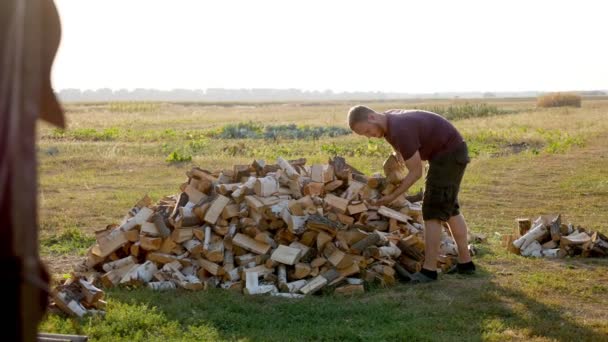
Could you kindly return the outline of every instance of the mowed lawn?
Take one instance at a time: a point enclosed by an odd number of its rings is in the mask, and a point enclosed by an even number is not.
[[[489,242],[477,245],[479,253],[474,259],[480,272],[472,277],[442,275],[437,283],[412,286],[405,283],[386,289],[372,287],[368,293],[351,297],[313,296],[299,301],[265,297],[249,297],[226,291],[154,293],[145,289],[114,289],[106,293],[108,304],[106,316],[75,320],[51,313],[40,327],[42,331],[86,334],[95,341],[214,341],[222,340],[267,341],[337,340],[346,341],[477,341],[525,340],[530,341],[608,341],[608,259],[535,260],[508,254],[501,245],[501,236],[513,232],[516,218],[551,213],[563,213],[565,221],[608,234],[608,100],[584,100],[582,108],[536,109],[534,100],[496,100],[488,102],[507,114],[453,121],[468,140],[473,159],[462,183],[461,205],[472,231],[486,234]],[[271,161],[279,155],[289,158],[306,157],[310,162],[325,162],[333,154],[343,154],[350,164],[370,174],[382,170],[382,162],[390,150],[385,143],[351,135],[313,139],[214,139],[226,124],[251,122],[259,125],[338,126],[346,129],[345,114],[354,103],[205,105],[149,103],[131,104],[67,104],[70,129],[64,133],[42,124],[39,131],[41,249],[56,278],[61,278],[93,242],[93,231],[119,221],[139,198],[147,193],[155,199],[177,192],[193,164],[212,171],[250,162],[257,157]],[[367,103],[377,110],[455,105],[452,101],[422,102],[389,102]],[[165,161],[172,151],[193,159],[179,164]]]

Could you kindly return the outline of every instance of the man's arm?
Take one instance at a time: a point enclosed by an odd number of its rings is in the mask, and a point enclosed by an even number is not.
[[[408,170],[408,173],[399,186],[394,192],[388,195],[383,197],[373,204],[378,206],[390,204],[393,201],[399,196],[407,191],[416,181],[422,177],[423,171],[423,165],[418,151],[416,151],[413,156],[406,160],[405,164]]]

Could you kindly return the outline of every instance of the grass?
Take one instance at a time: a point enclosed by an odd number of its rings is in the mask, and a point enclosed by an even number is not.
[[[248,297],[225,291],[160,293],[122,289],[109,291],[107,316],[74,320],[50,313],[40,328],[45,331],[88,334],[93,341],[181,341],[402,340],[425,341],[494,341],[517,340],[546,341],[608,341],[608,260],[595,259],[535,260],[507,254],[500,245],[500,237],[515,228],[514,218],[556,212],[564,213],[566,221],[607,233],[608,173],[608,124],[605,119],[608,101],[585,102],[581,108],[532,109],[534,101],[494,101],[493,106],[513,113],[457,120],[453,122],[465,136],[474,156],[464,178],[460,200],[471,230],[489,235],[489,243],[480,246],[481,254],[474,259],[482,272],[473,278],[442,276],[439,283],[419,286],[400,285],[389,289],[377,289],[355,297],[317,296],[296,301],[265,297]],[[93,128],[98,134],[115,127],[119,132],[116,138],[79,140],[53,137],[53,128],[40,126],[40,190],[42,250],[56,276],[68,272],[71,265],[65,258],[77,259],[92,240],[93,231],[119,220],[145,192],[155,199],[177,192],[192,164],[213,170],[251,162],[254,157],[270,160],[277,156],[306,157],[310,162],[324,162],[333,154],[346,154],[348,163],[368,173],[381,171],[383,160],[390,149],[384,142],[350,135],[307,139],[218,139],[199,134],[235,122],[271,122],[275,125],[345,126],[344,118],[352,103],[331,103],[309,106],[293,103],[221,107],[191,104],[157,104],[154,110],[131,111],[128,115],[114,115],[105,104],[69,106],[70,130]],[[421,103],[370,103],[375,110],[451,105],[442,101]],[[173,150],[193,156],[191,161],[168,164],[165,160]],[[54,147],[58,153],[44,153]]]

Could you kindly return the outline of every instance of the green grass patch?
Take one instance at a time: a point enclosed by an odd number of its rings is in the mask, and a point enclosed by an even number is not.
[[[83,255],[85,251],[95,243],[95,238],[87,235],[77,228],[74,227],[65,229],[60,233],[41,238],[40,244],[42,254],[58,255],[71,254],[76,254]]]

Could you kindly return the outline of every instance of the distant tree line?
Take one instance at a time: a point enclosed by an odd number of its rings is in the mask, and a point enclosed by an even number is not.
[[[422,93],[418,94],[410,93],[384,92],[335,92],[331,90],[319,91],[310,91],[298,89],[273,89],[267,88],[237,89],[210,88],[205,90],[199,89],[180,89],[164,90],[140,88],[132,89],[121,89],[115,90],[108,88],[104,88],[92,90],[71,89],[62,89],[58,93],[60,100],[68,102],[134,101],[170,101],[215,102],[240,101],[244,102],[267,101],[305,101],[346,100],[386,100],[391,99],[474,98],[513,97],[536,97],[541,93],[535,91],[517,92],[456,92],[434,93]],[[606,95],[606,91],[582,91],[576,93],[586,96],[593,96]]]

